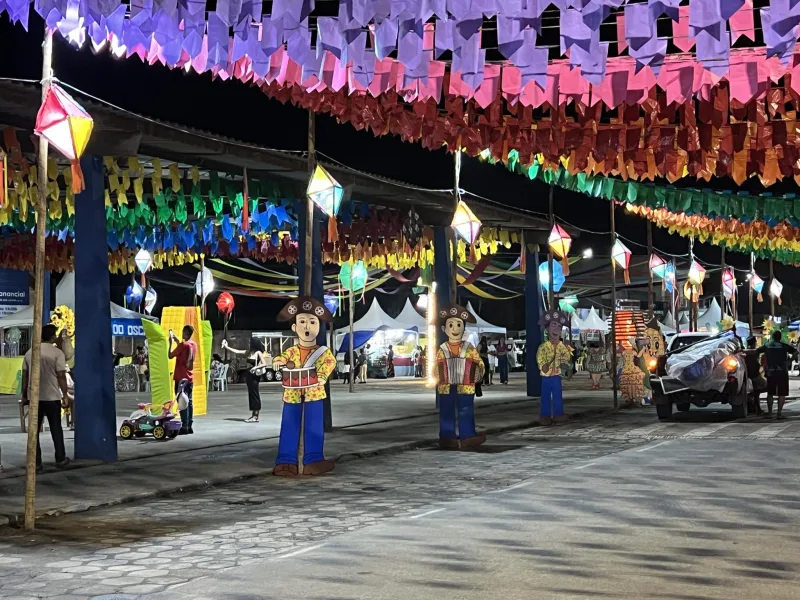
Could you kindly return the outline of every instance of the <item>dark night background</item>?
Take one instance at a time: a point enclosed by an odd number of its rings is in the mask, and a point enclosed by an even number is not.
[[[212,80],[211,76],[143,64],[138,58],[116,59],[106,52],[94,56],[89,43],[79,52],[56,35],[53,65],[56,77],[94,96],[133,112],[276,149],[306,150],[307,112],[269,99],[257,88],[237,81]],[[431,152],[393,137],[376,138],[369,132],[359,132],[324,115],[317,116],[317,150],[353,168],[429,188],[452,188],[453,158],[443,150]],[[504,168],[465,159],[460,184],[465,189],[505,205],[543,213],[547,213],[547,186],[507,172]],[[40,80],[41,74],[41,46],[43,23],[32,10],[29,31],[9,24],[6,16],[0,17],[0,77]],[[609,231],[609,203],[555,188],[555,214],[575,226],[597,232]],[[236,329],[272,329],[276,325],[273,318],[283,301],[237,297]],[[513,329],[524,328],[523,298],[502,302],[471,299],[484,318]],[[645,255],[646,221],[617,209],[617,230],[634,253]],[[654,246],[664,253],[683,254],[688,251],[688,240],[653,227]],[[592,246],[596,257],[610,254],[609,236],[583,233],[573,246],[575,255]],[[795,268],[775,263],[775,275],[785,284],[783,311],[793,312],[792,288],[797,287]],[[162,285],[158,288],[159,306],[192,303],[192,292]],[[395,295],[377,294],[383,307],[391,314],[399,312],[407,294],[402,291]],[[720,261],[720,249],[706,244],[696,244],[695,251],[699,260],[714,264]],[[112,299],[120,304],[129,278],[112,276]],[[728,252],[727,262],[740,269],[749,269],[749,256]],[[705,291],[714,294],[719,288],[719,276],[711,279]],[[765,279],[769,271],[766,261],[757,262],[757,270]],[[511,263],[519,253],[510,250],[499,259]],[[796,187],[793,182],[770,189],[778,193]],[[714,181],[714,187],[733,187],[732,181]],[[757,180],[745,185],[752,191],[760,191]],[[372,300],[368,295],[366,304],[358,310],[359,315]],[[209,314],[215,322],[217,309],[210,309]],[[681,185],[701,185],[690,180]],[[746,311],[746,303],[742,301],[740,311]]]

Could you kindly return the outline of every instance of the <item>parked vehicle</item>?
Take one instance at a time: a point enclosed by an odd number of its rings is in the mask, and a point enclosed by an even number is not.
[[[150,434],[157,440],[172,439],[176,437],[181,427],[181,421],[175,412],[177,408],[175,401],[171,401],[155,410],[152,404],[141,403],[137,405],[137,410],[133,411],[129,418],[123,421],[119,431],[120,437],[125,440],[135,437],[143,437]]]
[[[671,352],[686,347],[703,340],[707,339],[713,335],[708,332],[688,332],[686,333],[675,333],[668,341],[666,351]]]
[[[713,403],[730,404],[734,418],[743,418],[747,416],[747,397],[750,383],[747,374],[741,341],[732,331],[706,337],[689,345],[682,345],[679,340],[669,352],[657,359],[652,359],[648,365],[653,396],[659,420],[671,420],[674,406],[680,411],[688,411],[692,405],[703,407]]]

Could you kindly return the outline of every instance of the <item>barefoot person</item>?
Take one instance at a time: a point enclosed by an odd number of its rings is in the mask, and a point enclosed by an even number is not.
[[[303,474],[320,475],[334,469],[334,462],[324,458],[324,412],[323,401],[326,396],[325,383],[336,368],[336,360],[329,348],[316,344],[322,321],[332,322],[332,315],[322,302],[309,296],[301,296],[287,304],[277,317],[279,321],[293,320],[292,330],[298,335],[298,342],[273,360],[274,368],[285,367],[282,373],[283,395],[283,406],[278,453],[273,475],[291,477],[298,475],[298,448],[302,429],[304,445]]]
[[[259,420],[259,415],[261,408],[261,400],[260,396],[259,385],[266,361],[263,351],[263,346],[261,341],[251,336],[249,344],[249,350],[242,350],[231,348],[228,344],[227,340],[222,340],[222,348],[238,355],[248,355],[247,360],[248,369],[245,374],[245,380],[248,392],[248,401],[251,412],[251,416],[243,421],[247,423],[257,423]]]

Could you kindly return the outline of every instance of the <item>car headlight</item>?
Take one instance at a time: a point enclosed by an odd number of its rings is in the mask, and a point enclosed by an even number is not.
[[[651,373],[655,373],[657,369],[658,361],[656,358],[651,358],[648,362],[648,368]]]
[[[732,372],[736,371],[739,365],[739,361],[734,357],[730,357],[725,360],[725,365],[728,371]]]

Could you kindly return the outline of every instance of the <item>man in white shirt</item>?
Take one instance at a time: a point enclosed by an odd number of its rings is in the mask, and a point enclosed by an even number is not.
[[[68,391],[66,358],[62,350],[55,346],[56,338],[56,327],[52,325],[45,325],[42,330],[40,373],[38,427],[40,428],[45,417],[47,418],[55,450],[55,458],[56,466],[60,468],[66,467],[69,463],[66,453],[61,418],[62,400],[67,398]],[[28,350],[24,357],[22,375],[22,400],[25,405],[29,404],[30,392],[32,350]],[[41,446],[37,435],[37,473],[42,470]]]

